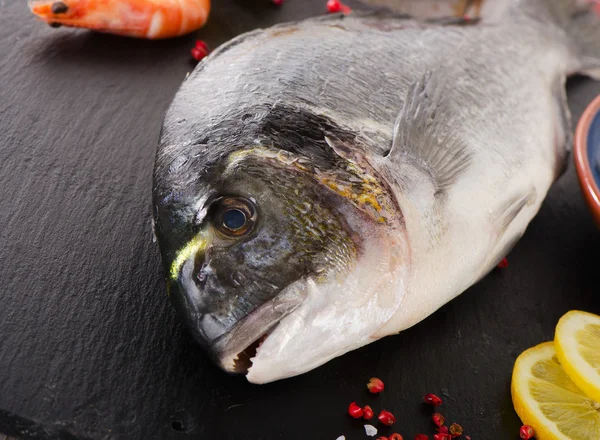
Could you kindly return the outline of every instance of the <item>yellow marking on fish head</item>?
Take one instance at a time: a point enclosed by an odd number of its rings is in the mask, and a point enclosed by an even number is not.
[[[199,252],[205,249],[208,241],[206,231],[203,230],[193,238],[182,248],[178,251],[170,269],[170,279],[174,281],[178,278],[181,268],[188,259]]]
[[[385,192],[377,180],[365,171],[350,163],[345,172],[353,178],[353,181],[347,180],[340,180],[338,173],[323,173],[315,178],[328,187],[332,191],[341,196],[348,199],[364,211],[369,213],[377,222],[383,223],[387,222],[384,211],[392,212],[390,204]]]

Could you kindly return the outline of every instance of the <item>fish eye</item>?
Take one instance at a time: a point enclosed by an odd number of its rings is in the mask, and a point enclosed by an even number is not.
[[[247,220],[245,214],[240,210],[233,208],[224,212],[222,217],[223,225],[226,228],[233,231],[237,230],[241,228],[245,225]]]
[[[237,237],[248,234],[253,229],[256,219],[256,210],[253,203],[249,199],[234,197],[219,199],[216,214],[213,220],[214,225],[219,232],[224,235],[230,237]]]

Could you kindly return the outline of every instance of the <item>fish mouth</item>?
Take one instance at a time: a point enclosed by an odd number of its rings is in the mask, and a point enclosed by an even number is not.
[[[237,354],[233,360],[227,360],[227,364],[233,365],[233,373],[247,375],[251,369],[253,360],[257,355],[259,349],[266,340],[271,333],[271,331],[268,331],[238,354]]]
[[[252,361],[258,354],[261,347],[280,324],[282,320],[294,312],[306,299],[306,294],[303,281],[299,280],[284,289],[272,300],[262,305],[243,320],[239,322],[229,331],[213,342],[209,347],[209,351],[213,353],[219,366],[228,373],[247,375],[252,367]]]

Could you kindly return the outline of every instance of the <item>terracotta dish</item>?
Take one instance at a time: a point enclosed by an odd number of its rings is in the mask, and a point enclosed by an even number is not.
[[[600,94],[587,108],[583,114],[579,122],[576,130],[574,146],[574,155],[578,177],[586,202],[590,208],[596,222],[600,228]]]

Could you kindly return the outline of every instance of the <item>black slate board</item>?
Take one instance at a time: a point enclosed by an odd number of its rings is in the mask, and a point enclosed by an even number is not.
[[[1,0],[0,5],[0,245],[0,432],[25,438],[104,439],[335,439],[343,433],[349,440],[366,438],[361,423],[350,420],[344,413],[350,400],[394,410],[398,418],[397,430],[411,440],[417,432],[431,433],[430,410],[419,403],[424,392],[437,392],[445,397],[444,413],[461,422],[473,439],[518,439],[519,421],[511,406],[509,385],[513,361],[522,350],[553,337],[554,324],[564,312],[576,308],[600,313],[597,263],[600,257],[600,232],[595,228],[579,191],[573,165],[551,192],[540,213],[510,257],[510,268],[494,273],[413,329],[343,356],[310,373],[266,386],[250,385],[244,378],[227,376],[212,365],[177,321],[166,297],[157,249],[152,239],[150,223],[151,172],[162,116],[191,65],[188,52],[195,37],[206,39],[213,47],[246,30],[323,13],[325,0],[288,0],[280,10],[265,0],[215,0],[210,24],[195,35],[170,41],[148,42],[70,30],[52,30],[32,20],[23,1]],[[580,77],[569,82],[570,103],[576,121],[587,103],[600,93],[600,84]],[[363,384],[374,374],[385,380],[388,388],[382,396],[369,396]]]

